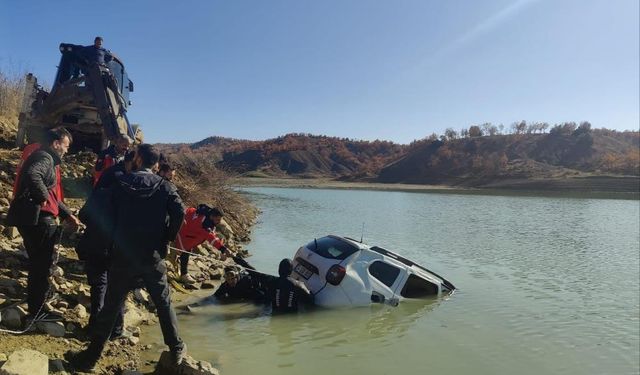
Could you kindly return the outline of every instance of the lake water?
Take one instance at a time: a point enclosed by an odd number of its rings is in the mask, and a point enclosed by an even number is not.
[[[317,237],[329,234],[348,236],[398,252],[451,280],[459,289],[452,297],[401,304],[397,307],[381,306],[335,310],[319,310],[295,316],[271,317],[251,304],[202,307],[190,314],[179,314],[180,331],[194,357],[214,362],[224,375],[249,374],[475,374],[638,374],[640,370],[640,203],[636,200],[497,196],[368,191],[267,188],[243,189],[262,211],[252,235],[250,262],[262,271],[275,274],[280,258],[292,256],[298,247]],[[144,333],[160,344],[162,339],[156,326]]]

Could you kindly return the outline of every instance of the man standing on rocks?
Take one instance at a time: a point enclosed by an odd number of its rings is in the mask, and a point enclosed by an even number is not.
[[[113,209],[115,221],[108,286],[104,307],[99,313],[94,326],[91,342],[88,348],[78,353],[69,352],[64,356],[78,370],[90,372],[98,361],[111,333],[118,311],[121,307],[135,279],[141,278],[156,307],[165,343],[169,348],[176,365],[180,364],[186,354],[186,346],[178,336],[176,316],[170,301],[170,290],[167,280],[166,266],[163,260],[167,254],[167,244],[176,237],[184,216],[184,207],[175,187],[170,183],[153,172],[159,162],[159,154],[154,147],[148,144],[140,144],[137,149],[133,162],[134,172],[120,176],[112,194]]]
[[[59,238],[61,229],[58,225],[57,218],[59,217],[66,220],[75,226],[79,225],[79,221],[63,203],[60,194],[59,180],[56,173],[56,168],[60,165],[62,157],[66,154],[72,141],[72,135],[64,128],[57,128],[47,131],[47,144],[29,155],[22,166],[19,178],[16,185],[16,195],[11,203],[7,218],[7,223],[16,226],[23,239],[25,248],[29,258],[27,293],[27,299],[30,318],[36,318],[36,314],[40,313],[46,300],[49,289],[48,277],[55,258],[55,246]],[[50,314],[41,314],[38,319],[54,320],[62,317],[57,317]]]
[[[112,241],[115,215],[111,204],[113,188],[118,183],[118,177],[131,172],[133,159],[136,151],[130,151],[125,156],[124,160],[104,171],[94,189],[79,213],[79,218],[86,226],[84,233],[76,247],[76,251],[80,259],[84,261],[86,275],[90,286],[91,304],[89,323],[88,328],[90,332],[93,330],[99,311],[103,308],[109,279],[109,270],[111,261],[110,252]],[[113,340],[126,334],[124,327],[124,305],[118,312],[110,339]]]

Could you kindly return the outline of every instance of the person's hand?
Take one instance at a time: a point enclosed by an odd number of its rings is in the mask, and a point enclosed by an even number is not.
[[[80,227],[82,225],[79,219],[74,215],[69,215],[71,216],[67,217],[66,221],[70,227],[71,226],[74,229],[76,229]]]
[[[220,258],[223,262],[224,261],[228,258],[226,250],[225,252],[221,252]]]
[[[46,206],[47,202],[46,200],[42,202],[41,203],[40,205],[42,209],[43,208]]]

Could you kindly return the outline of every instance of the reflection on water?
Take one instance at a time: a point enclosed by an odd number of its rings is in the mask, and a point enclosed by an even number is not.
[[[298,247],[319,236],[334,234],[360,238],[364,221],[364,241],[399,253],[450,279],[460,290],[451,299],[404,302],[397,307],[379,306],[341,310],[316,310],[300,315],[270,317],[262,307],[246,304],[203,307],[179,316],[180,330],[193,355],[216,363],[224,374],[364,374],[432,373],[451,374],[637,374],[640,370],[640,201],[533,197],[517,197],[358,191],[253,188],[248,190],[262,212],[248,248],[254,255],[249,261],[261,271],[275,275],[279,259],[292,256]],[[162,342],[158,328],[145,331],[144,341]]]

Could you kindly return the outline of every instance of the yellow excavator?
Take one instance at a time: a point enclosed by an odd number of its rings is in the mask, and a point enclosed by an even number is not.
[[[96,152],[107,147],[112,142],[120,138],[127,137],[136,144],[142,142],[142,133],[138,126],[130,124],[126,114],[131,103],[128,97],[134,88],[122,62],[116,55],[110,53],[110,60],[103,64],[92,62],[86,57],[84,46],[62,43],[59,48],[62,55],[53,86],[49,93],[39,85],[35,76],[30,73],[26,76],[22,107],[20,112],[16,145],[21,148],[28,143],[38,142],[45,130],[62,125],[71,132],[74,138],[72,150],[78,151],[90,149]]]

